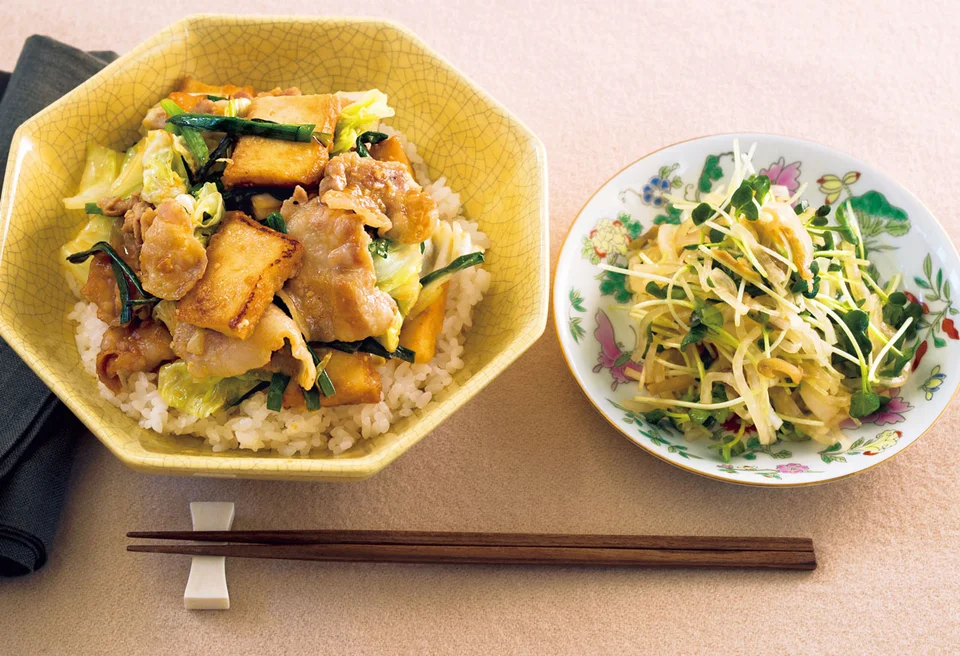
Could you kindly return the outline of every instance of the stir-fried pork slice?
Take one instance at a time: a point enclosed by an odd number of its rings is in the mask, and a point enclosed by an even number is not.
[[[392,324],[397,311],[396,303],[388,294],[377,289],[372,257],[368,249],[371,240],[365,231],[363,218],[354,213],[328,208],[315,198],[302,205],[287,221],[288,233],[302,243],[305,251],[303,266],[299,274],[287,283],[285,290],[294,305],[293,311],[305,324],[311,341],[353,341],[383,334]]]
[[[165,110],[160,105],[156,105],[147,112],[141,123],[143,129],[149,131],[149,130],[162,129],[165,127],[167,115]]]
[[[378,235],[398,242],[410,244],[423,242],[432,235],[437,226],[439,218],[436,204],[412,177],[403,162],[381,161],[371,158],[362,158],[353,152],[334,157],[327,165],[319,190],[322,201],[331,208],[351,210],[363,216],[367,224],[378,229]]]
[[[287,222],[298,210],[299,207],[307,203],[309,196],[302,186],[297,186],[291,196],[282,202],[279,212]]]
[[[129,209],[125,212],[120,234],[119,244],[114,245],[121,256],[133,269],[136,273],[140,274],[140,254],[143,243],[143,225],[152,222],[156,210],[149,204],[139,200]]]
[[[87,281],[81,289],[81,295],[88,301],[96,304],[98,318],[109,325],[114,326],[119,325],[119,318],[122,307],[119,296],[119,292],[109,256],[102,253],[96,253],[91,260]]]
[[[96,253],[90,261],[87,280],[80,291],[83,298],[97,305],[97,315],[100,320],[112,326],[120,326],[119,319],[122,308],[116,278],[110,257],[103,253]],[[113,248],[135,273],[139,273],[139,247],[131,234],[114,230],[109,241]],[[145,305],[134,311],[135,315],[144,318],[149,316],[150,308]],[[130,295],[135,294],[135,290],[128,286]]]
[[[328,148],[315,140],[308,143],[301,143],[251,136],[245,136],[240,139],[223,174],[223,182],[226,187],[263,186],[292,187],[296,185],[313,186],[319,182],[329,157]],[[333,135],[341,108],[341,100],[332,94],[320,95],[270,96],[256,97],[251,103],[246,118],[258,118],[286,124],[314,124],[316,131]]]
[[[138,276],[140,275],[140,253],[143,242],[142,225],[151,221],[156,211],[149,203],[137,200],[122,216],[124,217],[122,223],[116,223],[110,239],[111,244],[116,251]]]
[[[98,377],[113,393],[120,393],[125,377],[137,372],[152,372],[165,362],[173,361],[176,357],[171,348],[171,335],[162,323],[146,320],[135,326],[111,327],[104,333],[96,363]]]
[[[273,352],[268,363],[262,367],[265,371],[282,373],[290,377],[294,386],[299,387],[298,377],[301,373],[304,363],[292,355],[292,349],[288,343],[279,350]],[[309,355],[309,350],[305,352]]]
[[[191,110],[186,110],[193,113],[206,114],[222,114],[222,110],[221,107],[226,107],[228,101],[217,101],[216,103],[205,97],[201,97],[196,103]]]
[[[186,362],[190,374],[198,378],[209,376],[226,377],[237,376],[253,369],[263,368],[270,363],[272,354],[284,348],[285,343],[289,343],[292,357],[299,362],[299,369],[295,378],[300,385],[309,388],[315,383],[317,372],[305,340],[294,322],[275,305],[269,305],[264,312],[253,332],[246,340],[229,337],[218,332],[179,321],[174,332],[173,351]]]
[[[282,288],[285,281],[299,271],[304,249],[296,239],[257,223],[241,212],[229,212],[210,241],[207,251],[209,263],[205,274],[193,288],[177,305],[177,317],[180,321],[218,331],[225,335],[245,339],[251,335],[264,312],[272,302],[275,293]]]
[[[118,217],[122,216],[136,205],[142,202],[138,191],[127,198],[117,197],[109,197],[99,200],[97,204],[104,216]]]
[[[206,270],[208,262],[205,248],[195,235],[192,220],[183,207],[172,198],[162,202],[151,217],[147,212],[140,219],[143,243],[140,250],[140,273],[142,285],[146,291],[165,300],[179,300],[198,283]]]

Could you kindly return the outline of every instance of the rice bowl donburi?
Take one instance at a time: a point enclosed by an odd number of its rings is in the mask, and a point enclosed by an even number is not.
[[[78,194],[63,201],[68,210],[87,212],[86,226],[62,250],[69,281],[81,297],[70,316],[77,322],[77,344],[84,367],[97,378],[101,394],[145,427],[160,433],[202,436],[217,451],[235,448],[273,449],[287,456],[322,448],[341,453],[359,440],[387,433],[393,421],[413,414],[454,381],[472,311],[490,281],[481,265],[488,239],[460,214],[459,199],[442,178],[432,182],[413,145],[380,122],[395,113],[381,92],[303,95],[296,88],[256,93],[251,87],[205,85],[189,78],[143,118],[143,137],[125,153],[91,147]]]

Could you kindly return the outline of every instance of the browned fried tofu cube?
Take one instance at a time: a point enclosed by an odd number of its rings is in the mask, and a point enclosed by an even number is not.
[[[177,91],[186,93],[201,94],[208,94],[226,98],[241,94],[251,97],[255,94],[252,86],[246,86],[240,87],[232,84],[222,85],[210,85],[197,80],[190,76],[183,78],[178,86]]]
[[[442,286],[442,290],[438,298],[417,315],[404,321],[399,338],[399,345],[415,352],[415,364],[425,364],[431,361],[435,354],[437,338],[441,331],[443,326],[449,282]]]
[[[404,165],[411,177],[415,178],[415,174],[410,160],[397,136],[392,136],[387,139],[379,143],[370,145],[367,149],[373,158],[381,161],[389,161],[398,162]]]
[[[353,404],[376,403],[380,401],[381,391],[381,380],[377,368],[382,359],[365,353],[347,353],[334,350],[325,370],[333,383],[336,393],[330,397],[321,396],[321,406],[328,407]],[[323,360],[325,353],[318,352],[318,356]]]
[[[324,168],[329,158],[328,148],[317,142],[301,143],[251,136],[247,136],[240,139],[223,174],[223,182],[226,187],[263,186],[292,187],[298,185],[307,187],[317,185],[322,177]],[[264,96],[253,99],[246,117],[264,119],[279,123],[292,124],[314,124],[317,132],[334,133],[341,106],[341,99],[332,94],[318,95],[286,96]]]
[[[228,212],[218,231],[211,238],[207,251],[208,264],[202,279],[177,303],[177,319],[190,324],[215,330],[229,336],[245,339],[252,334],[260,318],[286,280],[299,272],[304,249],[295,239],[255,222],[242,212]]]
[[[331,349],[317,348],[315,350],[322,360],[328,352],[332,354],[325,370],[334,386],[335,394],[330,397],[320,396],[321,407],[357,404],[376,403],[380,401],[382,385],[377,368],[381,358],[364,353],[347,353]],[[305,405],[301,387],[291,380],[283,394],[283,407],[303,409]]]

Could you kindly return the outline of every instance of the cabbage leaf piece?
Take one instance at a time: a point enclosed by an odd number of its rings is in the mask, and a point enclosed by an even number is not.
[[[95,203],[101,199],[110,195],[110,189],[120,172],[124,159],[124,155],[107,147],[97,146],[90,146],[87,150],[86,160],[77,194],[62,201],[66,209],[82,210],[87,203]]]
[[[334,142],[332,154],[337,154],[348,151],[354,146],[359,135],[378,126],[380,120],[394,116],[396,111],[387,104],[387,95],[377,89],[371,89],[365,93],[361,99],[345,107],[341,112],[336,125]]]
[[[141,193],[141,199],[156,206],[168,198],[173,198],[187,192],[189,179],[183,159],[192,160],[192,156],[186,148],[181,137],[162,130],[152,130],[146,135],[143,153],[143,187]]]
[[[168,405],[180,411],[200,418],[204,418],[232,405],[260,383],[271,378],[269,374],[256,370],[237,376],[226,378],[214,377],[196,378],[187,371],[187,364],[180,360],[160,367],[158,382],[158,389],[161,396]]]

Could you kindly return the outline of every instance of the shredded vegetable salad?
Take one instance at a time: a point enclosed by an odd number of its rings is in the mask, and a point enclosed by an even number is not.
[[[884,281],[870,260],[853,209],[847,204],[837,207],[831,220],[831,206],[811,207],[801,200],[803,187],[794,195],[753,170],[751,152],[742,153],[734,142],[735,167],[730,182],[694,201],[667,197],[682,212],[680,225],[658,224],[630,244],[628,269],[601,264],[602,268],[627,274],[634,299],[628,315],[638,323],[638,341],[632,359],[642,365],[639,372],[630,371],[641,391],[632,404],[652,424],[670,423],[689,439],[710,437],[725,462],[746,448],[746,433],[755,431],[761,444],[813,439],[825,444],[846,443],[842,428],[859,425],[858,419],[877,412],[908,379],[923,307],[900,290],[900,275]]]

